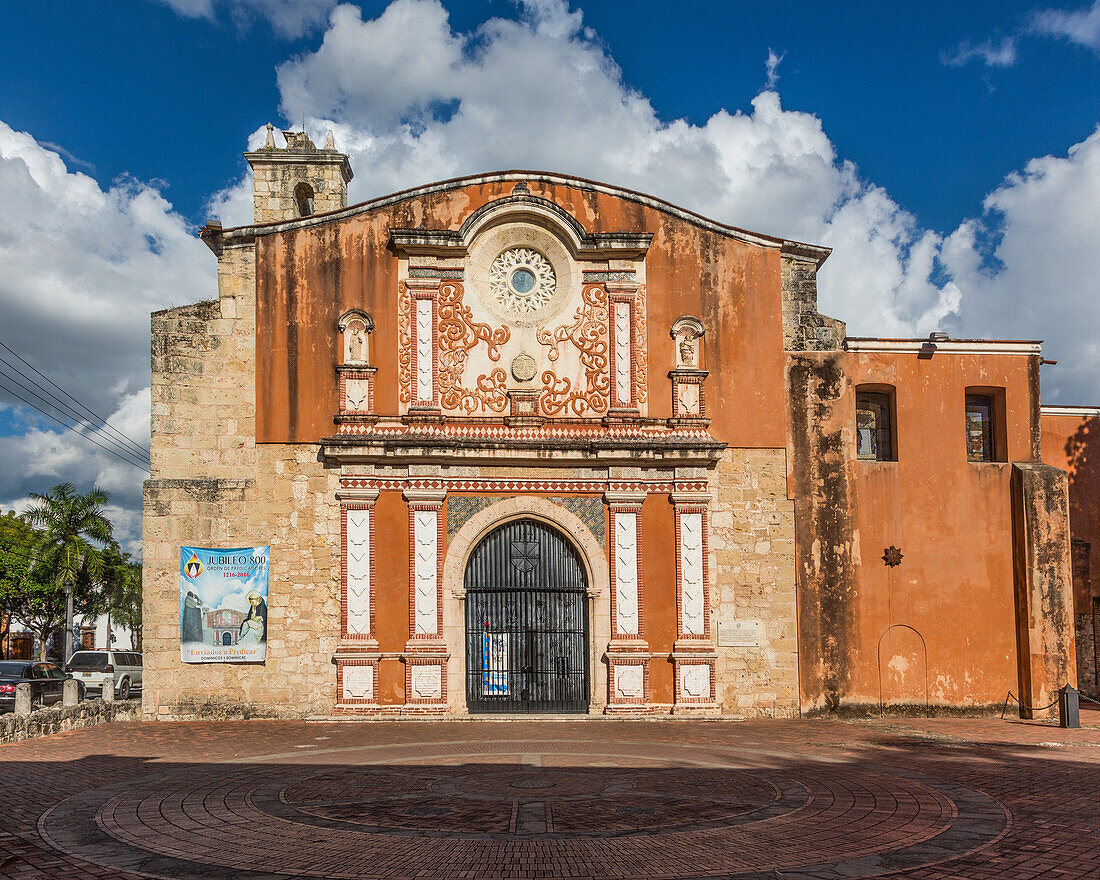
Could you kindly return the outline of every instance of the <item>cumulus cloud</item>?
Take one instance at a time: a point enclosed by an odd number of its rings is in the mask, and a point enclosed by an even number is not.
[[[882,188],[863,178],[852,163],[840,157],[817,116],[784,108],[774,85],[781,56],[770,50],[765,68],[769,83],[746,111],[719,109],[703,124],[661,120],[646,97],[629,87],[607,49],[563,0],[523,4],[516,19],[493,18],[471,33],[455,32],[438,0],[394,0],[377,19],[365,18],[356,7],[338,6],[318,49],[283,63],[278,72],[282,111],[289,120],[305,119],[316,140],[330,127],[357,170],[349,195],[351,202],[464,173],[519,167],[563,171],[640,189],[730,224],[834,247],[820,277],[821,308],[847,321],[852,335],[923,335],[938,327],[971,336],[1046,336],[1048,355],[1074,364],[1045,375],[1047,397],[1088,402],[1095,398],[1096,354],[1090,339],[1092,323],[1073,319],[1076,308],[1100,301],[1088,255],[1100,244],[1100,231],[1086,207],[1100,201],[1099,161],[1091,138],[1064,157],[1037,160],[1009,179],[956,231],[926,229]],[[247,177],[214,198],[211,208],[229,224],[251,221],[251,181]],[[1080,219],[1065,213],[1061,200],[1082,206]],[[253,133],[249,146],[261,143],[262,130]],[[1027,305],[1043,320],[1029,320]]]
[[[258,20],[263,20],[269,23],[274,33],[285,38],[294,39],[312,32],[325,23],[329,13],[336,4],[337,0],[155,0],[171,7],[176,13],[184,17],[214,19],[224,11],[242,30]]]
[[[1094,0],[1092,6],[1070,11],[1048,9],[1037,11],[1032,15],[1030,27],[1034,33],[1065,39],[1070,42],[1090,49],[1100,55],[1100,0]]]
[[[132,179],[122,179],[106,190],[86,175],[69,170],[63,158],[31,137],[0,122],[0,199],[8,208],[0,214],[0,308],[4,316],[0,339],[48,377],[141,444],[148,445],[149,313],[158,308],[209,298],[215,292],[214,259],[156,188]],[[8,391],[0,391],[0,420],[6,436],[0,436],[0,499],[9,509],[27,494],[70,478],[83,487],[99,482],[120,506],[131,510],[140,505],[141,471],[121,463],[82,438],[53,426],[20,402]],[[42,404],[13,383],[13,368],[0,363],[0,381],[37,404]],[[140,523],[130,522],[129,538],[140,535]]]

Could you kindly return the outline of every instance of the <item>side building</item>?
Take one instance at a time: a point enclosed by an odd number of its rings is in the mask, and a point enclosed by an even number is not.
[[[725,226],[641,193],[560,174],[509,171],[444,181],[347,207],[348,157],[289,132],[287,143],[246,154],[255,174],[255,223],[230,230],[209,224],[201,234],[218,259],[219,299],[153,314],[152,475],[144,490],[145,711],[166,718],[239,708],[288,715],[390,715],[541,712],[777,716],[901,707],[991,707],[1012,691],[1037,706],[1076,676],[1066,474],[1042,460],[1039,397],[1040,345],[1029,341],[847,338],[843,323],[818,312],[816,277],[829,249]],[[183,663],[180,655],[181,547],[232,548],[271,546],[263,663]]]

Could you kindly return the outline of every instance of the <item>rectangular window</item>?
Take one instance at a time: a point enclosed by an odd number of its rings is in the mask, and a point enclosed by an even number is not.
[[[966,426],[967,460],[973,462],[991,462],[996,460],[994,421],[994,401],[990,395],[967,394],[965,399],[966,413]]]
[[[857,457],[864,460],[891,461],[896,460],[893,440],[892,395],[882,392],[856,391],[856,435]]]

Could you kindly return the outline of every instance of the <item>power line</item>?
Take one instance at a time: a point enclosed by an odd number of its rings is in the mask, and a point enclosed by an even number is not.
[[[121,461],[132,466],[137,467],[147,472],[151,472],[149,467],[144,463],[124,456],[113,448],[104,445],[88,434],[83,433],[25,398],[17,392],[0,382],[0,388],[8,392],[21,401],[62,426],[107,452]]]
[[[35,386],[31,387],[12,376],[0,370],[0,376],[15,384],[20,388],[46,405],[68,418],[73,418],[76,422],[88,424],[87,420],[71,409],[57,404],[54,398],[48,398],[36,392],[34,388],[43,388],[29,379]],[[134,453],[130,449],[109,436],[100,434],[101,439],[108,443],[122,455],[126,456],[131,462],[144,464],[145,456]],[[64,421],[51,415],[50,417],[64,425]],[[0,356],[0,364],[12,366],[6,362]],[[26,376],[16,369],[22,376]]]
[[[61,387],[1,340],[0,346],[24,364],[77,405],[103,426],[131,445],[141,454],[148,456],[149,451],[131,438],[108,423],[105,419]],[[14,365],[8,364],[16,369]]]

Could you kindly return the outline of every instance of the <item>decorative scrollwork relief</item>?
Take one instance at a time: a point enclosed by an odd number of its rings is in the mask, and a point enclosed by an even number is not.
[[[556,286],[556,279],[552,266],[544,256],[531,248],[513,247],[500,254],[490,268],[489,276],[490,288],[498,303],[510,312],[523,316],[539,310],[553,299]]]
[[[475,321],[471,311],[463,302],[463,286],[458,283],[445,283],[440,286],[438,305],[438,329],[440,404],[446,410],[460,409],[468,414],[473,412],[480,406],[499,412],[507,407],[507,397],[505,389],[506,373],[502,368],[495,369],[488,375],[478,376],[474,390],[463,385],[463,376],[470,353],[480,341],[485,343],[489,359],[495,362],[501,358],[500,347],[510,339],[510,330],[506,327],[493,328],[487,324]]]
[[[403,281],[399,284],[398,303],[398,367],[399,401],[404,404],[410,403],[412,399],[412,342],[411,329],[412,315],[411,298],[407,285]]]
[[[577,309],[572,324],[559,326],[552,330],[541,328],[536,332],[536,340],[548,349],[547,356],[552,363],[560,358],[560,344],[570,341],[579,352],[586,379],[586,387],[574,389],[568,377],[558,377],[554,371],[544,371],[542,378],[545,390],[540,399],[541,410],[547,415],[554,416],[568,409],[576,416],[607,411],[612,381],[608,369],[608,355],[609,317],[607,292],[601,285],[587,285],[582,288],[582,304]]]

